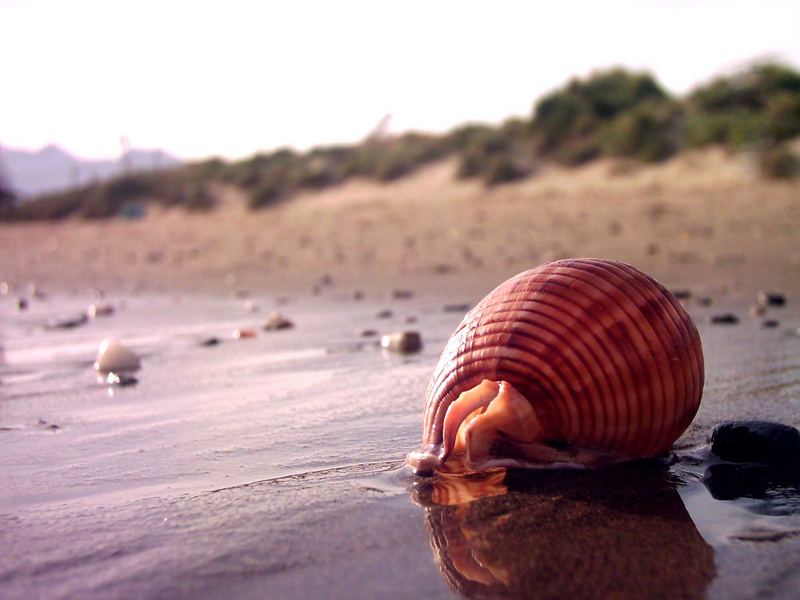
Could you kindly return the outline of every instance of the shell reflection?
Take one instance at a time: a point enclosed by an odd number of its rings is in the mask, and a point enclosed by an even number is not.
[[[425,518],[437,567],[453,591],[468,598],[518,597],[531,598],[677,598],[702,598],[715,575],[714,551],[699,534],[667,472],[630,466],[613,468],[609,471],[519,473],[499,471],[469,477],[443,476],[415,482],[414,500],[425,508]]]

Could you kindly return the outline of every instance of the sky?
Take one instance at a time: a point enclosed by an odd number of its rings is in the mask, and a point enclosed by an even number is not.
[[[380,2],[331,1],[223,2],[151,0],[0,0],[0,145],[31,150],[54,143],[83,158],[117,157],[122,135],[136,148],[159,148],[185,159],[212,156],[236,158],[286,145],[305,150],[312,145],[359,141],[387,114],[392,115],[390,131],[443,131],[471,120],[498,123],[510,116],[528,116],[536,99],[574,76],[584,76],[594,70],[618,65],[652,72],[670,92],[681,94],[716,74],[733,71],[756,59],[778,59],[800,67],[800,3],[796,1],[653,0],[452,2],[443,0]]]

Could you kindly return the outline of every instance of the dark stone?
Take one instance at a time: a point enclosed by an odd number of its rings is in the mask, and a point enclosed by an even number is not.
[[[73,318],[61,319],[50,321],[44,325],[46,330],[66,330],[75,328],[83,325],[88,322],[88,315],[82,314]]]
[[[678,290],[672,290],[671,292],[674,297],[679,300],[687,300],[692,297],[692,293],[690,290],[680,289]]]
[[[381,341],[381,346],[387,350],[403,354],[409,354],[419,352],[422,347],[422,339],[420,334],[415,331],[405,331],[384,335]]]
[[[767,328],[777,328],[780,324],[781,323],[777,320],[773,319],[767,319],[762,322],[762,327]]]
[[[714,315],[711,318],[711,324],[720,324],[731,325],[739,323],[739,318],[735,315],[731,313],[724,313],[720,314]]]
[[[200,342],[200,346],[207,347],[215,346],[219,344],[220,344],[220,342],[219,338],[215,337],[210,337],[205,339]]]
[[[698,297],[696,300],[697,304],[701,306],[706,307],[710,306],[712,303],[712,298],[705,296],[701,296],[703,297]]]
[[[373,337],[378,335],[378,334],[377,330],[371,329],[366,329],[361,332],[361,336],[364,337]]]
[[[414,294],[411,290],[395,289],[392,293],[392,299],[409,299],[413,298]]]
[[[765,292],[760,292],[758,296],[758,302],[763,305],[766,306],[780,307],[785,306],[786,302],[785,296],[779,293]]]
[[[385,319],[387,318],[391,318],[393,315],[393,311],[389,309],[386,309],[379,311],[376,315],[377,318]]]
[[[22,311],[27,310],[28,306],[28,301],[24,298],[18,298],[16,302],[16,307],[18,311]]]
[[[467,311],[470,309],[470,305],[466,303],[460,304],[454,303],[456,304],[446,304],[443,308],[444,312],[457,312],[462,313]]]
[[[723,460],[742,463],[788,464],[794,462],[796,467],[800,469],[800,431],[793,427],[773,422],[751,420],[753,421],[728,421],[717,424],[709,435],[710,451]]]

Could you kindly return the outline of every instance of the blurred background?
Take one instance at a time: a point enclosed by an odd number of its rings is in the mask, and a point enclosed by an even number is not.
[[[666,276],[689,272],[695,280],[720,270],[771,267],[782,273],[796,269],[800,256],[794,247],[800,165],[800,6],[796,2],[634,1],[538,3],[436,3],[298,2],[274,7],[250,3],[50,1],[0,0],[0,43],[5,91],[0,108],[0,231],[9,254],[2,276],[14,280],[90,281],[110,285],[203,287],[208,280],[259,281],[268,272],[285,284],[305,286],[330,272],[355,282],[369,273],[443,276],[460,272],[501,274],[564,256],[591,254],[631,260]]]

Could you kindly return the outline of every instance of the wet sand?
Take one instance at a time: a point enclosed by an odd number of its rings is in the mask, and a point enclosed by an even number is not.
[[[115,315],[69,331],[46,331],[40,326],[50,318],[77,313],[90,296],[52,296],[17,314],[9,297],[2,300],[5,361],[0,368],[0,423],[4,452],[0,498],[0,589],[5,598],[224,597],[451,597],[457,593],[473,597],[592,597],[599,588],[605,597],[676,597],[749,598],[791,598],[800,584],[800,485],[767,491],[743,487],[732,500],[715,500],[702,482],[707,466],[687,458],[669,468],[626,468],[587,474],[513,475],[469,488],[433,493],[447,483],[414,478],[400,468],[404,454],[418,443],[423,392],[439,351],[462,315],[443,311],[445,302],[476,302],[474,295],[419,293],[409,301],[374,295],[358,301],[331,289],[320,296],[295,297],[279,306],[274,296],[256,295],[261,312],[249,313],[240,300],[193,296],[109,297],[120,308]],[[715,309],[687,301],[704,340],[708,374],[703,404],[694,424],[676,446],[678,454],[687,457],[715,422],[728,418],[767,418],[799,426],[800,314],[796,304],[769,311],[783,323],[773,330],[746,315],[751,296],[743,291],[714,300],[744,317],[739,326],[710,325],[707,316]],[[114,389],[97,382],[91,366],[98,341],[111,333],[125,340],[144,357],[136,386]],[[395,331],[410,326],[424,333],[424,351],[407,357],[384,353],[361,330]],[[237,327],[256,326],[275,307],[294,320],[297,328],[236,340],[229,335]],[[198,345],[208,335],[222,341],[212,348]],[[395,312],[389,320],[375,317],[387,307]]]
[[[256,214],[243,211],[237,191],[221,188],[222,209],[207,216],[153,211],[141,222],[0,225],[0,279],[17,285],[10,295],[0,296],[0,482],[0,594],[3,598],[324,597],[593,597],[677,597],[744,598],[794,598],[800,585],[800,482],[754,473],[731,477],[696,452],[711,427],[722,419],[759,418],[800,426],[800,256],[797,244],[800,184],[759,181],[746,160],[711,151],[620,175],[630,166],[600,162],[572,172],[548,167],[536,179],[494,190],[450,180],[453,164],[442,163],[388,187],[358,181]],[[686,306],[698,324],[706,357],[706,386],[700,413],[675,448],[680,461],[668,467],[629,467],[586,474],[507,474],[464,485],[413,478],[401,468],[404,455],[419,443],[424,390],[439,353],[464,313],[443,311],[444,304],[473,304],[506,276],[541,262],[573,254],[624,259],[646,270],[672,288],[692,290]],[[98,382],[91,367],[100,339],[114,335],[143,355],[137,385],[115,389]],[[45,330],[45,322],[80,314],[94,299],[89,288],[104,288],[117,312],[70,330]],[[364,329],[385,333],[412,328],[422,333],[423,351],[406,357],[384,353]],[[757,318],[748,315],[760,289],[783,292],[788,304]],[[265,333],[258,327],[272,309],[295,321],[295,329]],[[14,300],[31,281],[50,294],[19,313]],[[730,312],[740,316],[737,325],[711,325],[710,316]],[[232,339],[231,332],[244,326],[257,329],[255,339]],[[200,346],[210,335],[220,338],[217,346]],[[411,298],[392,297],[397,288],[411,291]],[[763,328],[765,317],[779,320],[776,328]]]

